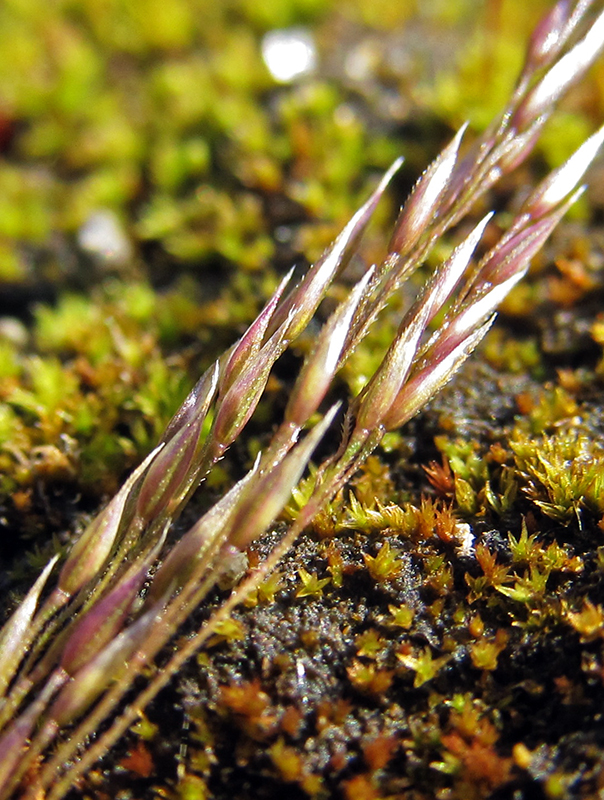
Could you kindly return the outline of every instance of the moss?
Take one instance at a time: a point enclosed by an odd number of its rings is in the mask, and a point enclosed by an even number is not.
[[[236,337],[274,285],[280,268],[317,256],[365,195],[374,175],[402,150],[409,163],[367,238],[366,261],[377,259],[393,210],[406,189],[457,123],[469,116],[481,128],[507,92],[523,37],[538,9],[515,0],[485,6],[475,32],[465,33],[476,4],[294,1],[208,3],[180,2],[112,4],[100,15],[97,4],[84,0],[60,5],[4,3],[0,9],[0,151],[0,287],[8,296],[0,326],[0,497],[3,554],[12,568],[2,581],[14,586],[65,544],[66,537],[152,444],[196,375]],[[602,202],[595,196],[583,209],[579,226],[561,228],[555,260],[547,253],[513,296],[477,358],[416,421],[388,437],[347,488],[326,507],[281,566],[156,702],[122,747],[71,796],[241,797],[448,798],[595,796],[601,785],[602,619],[602,375],[601,263],[594,226]],[[308,24],[329,70],[290,84],[277,85],[262,62],[260,43],[266,30]],[[559,163],[603,108],[601,65],[543,141],[542,162]],[[284,404],[294,364],[281,364],[245,442],[234,448],[217,480],[226,483],[248,465]],[[345,388],[356,394],[384,352],[409,293],[396,298],[340,375]],[[112,210],[131,249],[122,263],[85,250],[79,238],[83,226],[98,209]],[[459,72],[451,72],[452,55],[427,68],[444,29],[456,47]],[[263,560],[280,534],[270,531],[249,553],[250,570]],[[311,480],[299,486],[287,511],[291,520],[312,490]],[[224,589],[190,623],[192,631],[226,596]],[[534,161],[515,179],[520,188],[544,169]],[[488,200],[497,206],[517,185],[512,182]]]
[[[581,516],[586,511],[601,515],[604,510],[603,502],[604,458],[598,445],[576,431],[569,431],[538,439],[517,440],[510,443],[515,456],[518,471],[525,483],[524,489],[526,493],[547,516],[564,522],[576,518],[581,525]]]
[[[310,573],[302,567],[298,572],[302,586],[296,593],[296,597],[300,598],[311,597],[318,597],[322,596],[323,588],[330,582],[330,578],[319,579],[316,573]]]
[[[377,583],[390,580],[397,576],[402,568],[402,564],[398,558],[398,552],[391,549],[388,541],[384,542],[375,556],[363,553],[363,557],[370,575]]]

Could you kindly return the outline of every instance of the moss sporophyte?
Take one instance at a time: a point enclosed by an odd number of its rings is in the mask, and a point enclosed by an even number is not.
[[[383,259],[363,273],[316,333],[319,305],[353,259],[380,199],[403,162],[397,159],[333,243],[296,283],[290,271],[249,327],[202,375],[151,451],[60,562],[55,555],[4,626],[0,641],[0,798],[63,798],[93,767],[138,720],[139,741],[119,763],[145,779],[156,769],[150,753],[155,723],[144,726],[144,710],[174,676],[185,673],[193,658],[207,681],[198,691],[208,702],[189,700],[187,718],[194,757],[174,774],[176,796],[206,797],[219,747],[209,715],[227,719],[241,735],[234,764],[243,770],[259,747],[266,756],[262,769],[311,797],[327,796],[333,784],[343,797],[421,797],[434,776],[434,797],[478,798],[536,774],[547,797],[562,797],[564,762],[539,779],[540,757],[512,713],[506,739],[504,719],[513,700],[491,677],[505,662],[519,691],[536,695],[544,689],[519,678],[513,650],[524,635],[562,631],[585,648],[580,674],[602,685],[602,605],[587,598],[578,606],[564,578],[585,574],[601,591],[602,558],[573,552],[570,543],[544,539],[539,520],[584,531],[602,511],[602,449],[558,420],[544,419],[538,435],[518,422],[509,448],[494,441],[487,451],[441,435],[435,443],[443,458],[425,470],[436,495],[413,504],[402,489],[394,498],[380,498],[378,488],[398,492],[388,469],[370,454],[409,421],[443,388],[489,331],[497,308],[525,275],[531,261],[584,189],[579,184],[604,140],[604,127],[589,137],[567,161],[513,201],[499,220],[489,213],[470,226],[463,222],[473,206],[527,158],[559,99],[584,75],[604,47],[604,16],[588,0],[560,1],[547,13],[530,39],[523,69],[507,106],[483,135],[471,141],[465,124],[418,180],[400,212]],[[210,482],[226,452],[236,444],[270,388],[276,362],[311,330],[315,338],[283,404],[283,414],[249,469],[217,501],[209,489],[205,512],[175,539],[173,525],[202,481]],[[337,375],[387,315],[392,334],[354,398],[329,405]],[[224,647],[255,649],[260,639],[267,655],[257,676],[227,666],[217,681],[210,655]],[[280,648],[262,626],[263,614],[286,595],[299,637]],[[523,501],[519,531],[489,538],[486,521],[511,515],[518,497]],[[407,308],[396,302],[406,281],[427,263],[433,270]],[[584,702],[568,668],[551,677],[557,692],[570,704]],[[312,557],[288,571],[288,554],[314,529]],[[320,670],[327,640],[339,670],[340,689]],[[346,625],[339,625],[339,606],[355,605],[348,592],[364,596]],[[439,260],[442,237],[455,228],[458,244]],[[476,541],[468,520],[483,520],[483,541]],[[298,744],[311,734],[320,745],[314,755]],[[352,700],[361,697],[364,711],[354,716]],[[145,358],[126,349],[125,358],[140,364]],[[22,393],[14,402],[26,408],[31,399]],[[340,428],[338,446],[328,449]]]

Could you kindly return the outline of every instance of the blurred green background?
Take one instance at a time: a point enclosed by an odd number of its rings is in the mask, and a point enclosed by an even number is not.
[[[381,170],[405,148],[410,129],[440,124],[452,129],[468,118],[476,129],[484,127],[504,102],[520,63],[527,33],[548,3],[505,0],[419,3],[389,0],[279,0],[275,2],[176,0],[81,0],[77,2],[6,0],[0,8],[0,281],[74,280],[81,264],[83,227],[100,212],[109,212],[123,238],[113,260],[125,274],[165,280],[186,267],[199,274],[210,259],[246,270],[262,270],[275,254],[274,227],[288,221],[342,224],[367,191],[367,170]],[[271,31],[290,33],[305,35],[316,67],[280,83],[262,55]],[[591,125],[576,119],[559,148],[579,142]],[[302,236],[300,247],[312,257],[331,232]],[[599,118],[602,98],[589,97],[590,113]],[[295,60],[296,38],[289,42],[286,59]],[[430,153],[419,152],[418,167]]]

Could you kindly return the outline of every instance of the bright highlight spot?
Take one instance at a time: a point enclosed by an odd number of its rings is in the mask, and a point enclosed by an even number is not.
[[[270,31],[262,39],[262,55],[267,68],[276,80],[285,83],[290,82],[313,71],[316,66],[316,49],[314,40],[307,30],[300,28],[290,28]]]
[[[80,247],[94,257],[108,263],[123,263],[128,261],[132,255],[131,245],[117,216],[110,210],[101,209],[93,212],[79,229],[77,235],[77,240]]]

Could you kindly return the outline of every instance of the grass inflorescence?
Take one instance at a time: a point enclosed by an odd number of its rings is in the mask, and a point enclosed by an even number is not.
[[[475,443],[442,434],[434,440],[442,459],[426,464],[425,481],[433,495],[415,502],[397,493],[388,469],[371,456],[388,434],[396,451],[398,431],[444,387],[491,328],[496,308],[525,275],[529,264],[582,191],[580,183],[604,139],[600,128],[563,164],[514,201],[507,223],[496,230],[491,212],[467,229],[459,223],[491,188],[526,159],[559,98],[583,75],[604,46],[604,17],[584,2],[556,4],[534,31],[520,77],[505,110],[481,136],[469,143],[465,124],[421,176],[403,206],[382,259],[364,272],[315,333],[277,421],[250,468],[175,540],[171,531],[199,485],[211,480],[226,453],[235,446],[269,388],[275,365],[316,321],[322,300],[357,254],[363,234],[401,162],[397,159],[335,241],[297,281],[288,272],[247,330],[206,369],[148,454],[105,508],[89,524],[58,566],[55,555],[3,628],[0,655],[0,799],[12,796],[61,798],[134,724],[160,690],[196,656],[200,669],[215,670],[203,648],[245,647],[249,628],[238,616],[243,605],[259,627],[267,608],[285,591],[300,619],[300,637],[275,658],[275,669],[296,675],[295,703],[272,696],[257,676],[204,686],[188,717],[208,755],[220,750],[206,715],[219,707],[241,733],[238,764],[251,763],[250,742],[261,743],[276,775],[309,796],[322,796],[335,781],[344,797],[380,797],[382,773],[401,750],[410,769],[392,769],[393,792],[428,783],[430,773],[446,797],[479,797],[539,770],[528,743],[503,739],[496,687],[490,679],[504,661],[512,672],[520,670],[514,652],[526,631],[565,630],[586,645],[601,639],[601,606],[588,599],[578,608],[566,588],[571,577],[603,567],[590,552],[579,554],[556,539],[541,541],[536,516],[583,531],[601,512],[600,448],[564,426],[577,408],[572,399],[524,400],[528,421],[517,423],[508,452],[501,442]],[[345,404],[329,401],[336,376],[370,332],[379,328],[387,308],[392,332],[355,395]],[[349,696],[388,709],[384,726],[353,734],[357,765],[350,769],[344,723],[351,713]],[[512,518],[519,496],[528,504],[521,526],[507,537],[483,535],[478,543],[469,521]],[[147,352],[133,350],[107,325],[107,353],[87,353],[93,366],[118,352],[126,365],[151,368]],[[307,677],[313,652],[324,667],[329,661],[327,643],[347,685],[327,702],[326,670],[313,688]],[[199,748],[198,762],[178,771],[181,791],[202,794],[212,760],[204,762]],[[355,594],[380,598],[346,630],[339,628],[336,600],[353,605]],[[142,733],[121,765],[147,778],[155,769]],[[409,278],[426,263],[436,263],[414,299],[406,305],[391,303]],[[317,534],[312,555],[293,570],[287,554],[309,527]],[[544,786],[547,795],[565,784],[564,770],[551,769]],[[457,245],[440,259],[437,246],[448,230],[457,229]],[[296,748],[314,724],[318,751],[304,755]],[[58,377],[46,366],[50,425]],[[553,680],[561,695],[581,691],[562,673]],[[79,338],[54,326],[65,347],[80,348]],[[328,600],[327,634],[312,621]],[[159,398],[142,393],[140,402],[151,418]],[[342,741],[325,760],[329,731]],[[478,678],[484,691],[472,697],[471,684]],[[27,408],[26,390],[11,401]],[[67,301],[60,311],[67,320],[72,312]],[[448,698],[448,680],[460,687]],[[313,457],[316,465],[300,483]],[[411,699],[407,709],[394,697]]]

